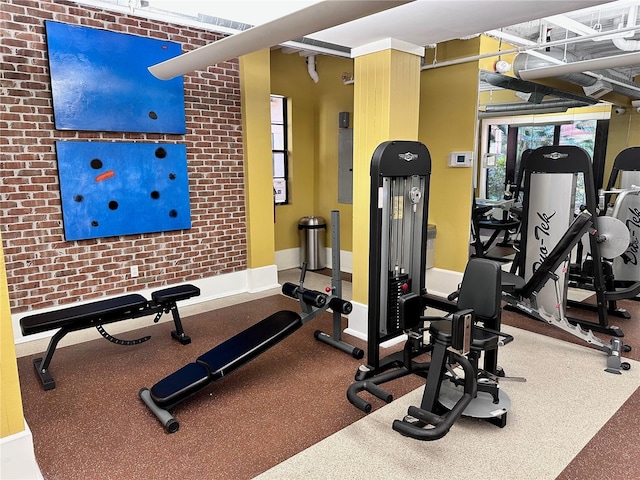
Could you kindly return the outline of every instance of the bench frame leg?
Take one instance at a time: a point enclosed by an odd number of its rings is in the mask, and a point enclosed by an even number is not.
[[[180,342],[183,346],[191,343],[191,338],[185,334],[182,324],[177,305],[176,303],[172,303],[169,308],[172,314],[176,330],[171,332],[171,336],[176,340]]]
[[[70,330],[62,328],[51,338],[44,357],[34,359],[33,362],[36,372],[40,378],[45,391],[50,390],[55,388],[55,382],[49,370],[49,366],[58,343]]]
[[[146,388],[142,388],[139,392],[139,397],[147,406],[160,422],[168,433],[175,433],[179,428],[179,422],[166,410],[156,405],[150,395],[150,391]]]
[[[63,327],[52,336],[44,356],[33,360],[34,367],[41,380],[45,391],[54,389],[56,385],[54,380],[49,370],[49,367],[57,346],[60,341],[67,333],[95,326],[101,326],[103,323],[98,323],[84,326],[80,328],[67,328]],[[176,329],[171,332],[171,336],[183,345],[191,344],[191,338],[184,331],[176,302],[172,302],[164,305],[149,305],[145,309],[126,316],[115,321],[131,319],[149,315],[158,311],[157,322],[164,311],[167,313],[171,310]],[[107,323],[113,323],[113,320],[106,322]]]

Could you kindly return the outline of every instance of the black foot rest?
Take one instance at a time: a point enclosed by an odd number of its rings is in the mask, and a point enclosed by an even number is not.
[[[194,363],[190,363],[156,383],[150,390],[150,396],[157,406],[168,409],[176,405],[208,384],[221,378],[259,355],[301,327],[302,323],[300,315],[291,311],[280,311],[268,317],[225,341],[199,357]]]
[[[154,301],[160,304],[165,304],[187,299],[196,296],[200,296],[200,289],[192,285],[189,284],[185,285],[181,285],[153,292],[151,296]]]
[[[104,323],[108,323],[113,320],[133,316],[147,307],[147,300],[139,294],[131,294],[119,297],[61,309],[53,311],[23,317],[20,321],[21,330],[23,335],[29,335],[64,327],[73,330],[77,326],[83,326],[80,328],[86,328]]]

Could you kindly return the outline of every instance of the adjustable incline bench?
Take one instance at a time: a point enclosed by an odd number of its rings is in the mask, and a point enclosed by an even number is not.
[[[577,216],[555,246],[548,255],[541,263],[528,281],[512,273],[502,272],[502,298],[506,303],[505,308],[519,311],[537,320],[550,324],[579,338],[603,351],[608,355],[606,372],[620,374],[621,370],[628,370],[631,365],[627,362],[621,362],[621,351],[631,351],[631,346],[624,345],[620,339],[614,337],[609,344],[593,334],[591,330],[583,330],[579,324],[574,325],[566,319],[561,300],[562,295],[558,276],[555,272],[568,258],[572,250],[587,232],[591,235],[597,237],[598,232],[592,228],[593,224],[592,216],[586,210]],[[558,317],[545,311],[542,307],[537,305],[537,295],[549,280],[554,280],[557,301]]]
[[[136,345],[149,340],[149,336],[134,340],[122,340],[112,336],[105,331],[101,325],[155,314],[154,322],[158,322],[164,313],[172,313],[176,329],[171,333],[172,337],[184,345],[189,344],[192,340],[184,333],[176,302],[200,295],[200,290],[195,286],[186,284],[153,292],[151,301],[138,294],[131,294],[81,305],[23,317],[20,321],[21,333],[26,336],[51,330],[60,329],[52,337],[43,358],[36,358],[33,362],[45,390],[55,389],[55,382],[49,370],[49,366],[58,343],[67,333],[92,327],[96,327],[102,336],[113,343],[121,345]]]
[[[162,424],[168,433],[175,433],[179,428],[179,423],[168,411],[208,385],[224,377],[278,343],[329,308],[333,309],[334,315],[349,314],[353,308],[351,303],[335,296],[304,288],[303,283],[306,267],[303,266],[300,284],[284,283],[282,287],[282,293],[300,301],[303,311],[303,315],[287,310],[279,311],[260,321],[201,355],[194,362],[189,363],[158,382],[150,388],[142,388],[139,392],[140,398]],[[341,341],[334,341],[331,345],[351,354],[356,358],[362,358],[364,352]],[[314,335],[317,340],[321,340],[317,331]],[[335,345],[339,342],[342,346]]]

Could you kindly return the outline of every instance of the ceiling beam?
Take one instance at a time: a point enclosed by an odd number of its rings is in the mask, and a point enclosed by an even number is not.
[[[152,66],[148,69],[155,77],[166,80],[225,61],[297,38],[382,11],[414,1],[415,0],[382,0],[380,1],[322,1],[269,22],[251,28]]]

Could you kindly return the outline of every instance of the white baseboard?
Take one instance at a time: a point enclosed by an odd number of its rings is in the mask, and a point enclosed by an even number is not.
[[[292,249],[281,250],[275,252],[275,259],[278,271],[286,270],[299,267],[301,263],[299,248],[294,248]],[[351,273],[353,272],[353,257],[352,252],[346,251],[340,251],[340,269],[342,272]],[[326,258],[327,268],[332,268],[332,256],[331,247],[326,247]]]
[[[242,293],[254,293],[279,287],[277,276],[277,265],[271,265],[255,269],[250,269],[188,282],[200,289],[201,295],[180,302],[179,307],[186,307]],[[47,332],[26,336],[22,335],[19,324],[20,319],[26,316],[55,310],[65,307],[55,307],[20,313],[12,315],[12,321],[15,344],[22,344],[50,338],[56,331]],[[114,332],[123,332],[143,327],[152,322],[154,318],[150,317],[148,321],[142,319],[138,322],[118,322],[117,326],[112,327]],[[93,329],[87,329],[75,336],[75,343],[92,339],[99,338],[99,334]],[[132,293],[138,293],[150,300],[151,293],[165,287],[128,292]],[[164,315],[163,321],[171,321],[171,316]],[[71,304],[76,305],[85,304],[95,300]]]
[[[348,327],[343,331],[345,333],[366,341],[368,334],[368,306],[354,301],[352,300],[353,309],[348,318]]]
[[[277,265],[269,265],[269,266],[252,269],[247,269],[247,292],[251,293],[255,293],[270,289],[279,287]]]
[[[25,429],[21,432],[0,439],[0,469],[1,477],[5,479],[18,480],[44,480],[36,461],[33,445],[33,436],[25,420],[24,424]]]
[[[293,249],[280,250],[275,252],[275,261],[277,266],[277,270],[280,271],[300,267],[300,248],[291,248]]]
[[[458,285],[462,282],[463,273],[459,272],[435,268],[431,268],[426,271],[426,286],[428,293],[437,296],[446,297],[450,294],[458,289]]]

